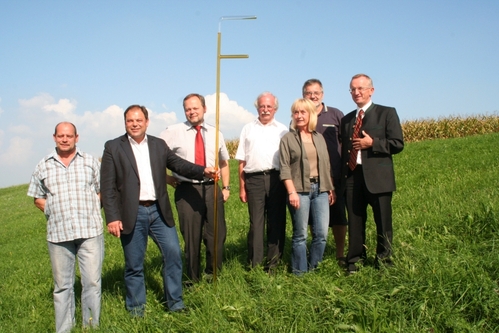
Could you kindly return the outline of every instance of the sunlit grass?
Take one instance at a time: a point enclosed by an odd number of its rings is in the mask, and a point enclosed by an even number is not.
[[[224,265],[216,284],[202,282],[184,291],[185,302],[191,310],[186,314],[173,314],[166,312],[160,302],[162,291],[160,254],[151,241],[146,257],[147,311],[144,320],[132,320],[124,307],[123,256],[119,240],[106,234],[106,254],[103,271],[103,296],[100,332],[499,332],[499,168],[499,133],[460,138],[409,143],[401,154],[394,156],[398,188],[394,195],[394,234],[395,268],[376,270],[371,264],[364,267],[356,275],[348,276],[336,265],[331,234],[325,257],[319,270],[298,279],[288,272],[291,228],[289,222],[284,262],[271,277],[260,268],[249,271],[246,266],[246,235],[248,228],[247,207],[238,199],[237,162],[231,161],[231,196],[226,205],[228,232]],[[32,199],[26,196],[27,185],[0,189],[0,332],[54,332],[54,314],[52,300],[52,277],[45,238],[46,224],[43,214],[34,207]],[[371,263],[375,245],[374,225],[371,216],[368,221],[367,245]],[[82,332],[78,280],[76,290],[78,303],[76,332]]]

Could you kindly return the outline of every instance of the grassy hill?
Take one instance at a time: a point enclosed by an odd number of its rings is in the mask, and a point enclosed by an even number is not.
[[[395,268],[377,271],[369,264],[356,275],[348,276],[335,264],[333,239],[330,234],[324,260],[319,270],[298,279],[286,271],[290,256],[290,221],[284,262],[275,276],[269,276],[260,269],[248,271],[246,265],[247,207],[239,202],[235,160],[231,162],[233,192],[226,206],[228,233],[224,266],[216,285],[204,282],[184,291],[184,299],[191,311],[186,314],[171,314],[164,311],[160,303],[161,286],[159,253],[151,241],[146,260],[148,299],[146,318],[139,320],[130,319],[124,307],[123,254],[118,240],[106,234],[106,254],[103,271],[103,300],[100,331],[105,332],[380,332],[499,332],[499,144],[499,133],[470,137],[409,143],[401,154],[395,156],[398,189],[393,198]],[[54,330],[54,315],[52,299],[52,278],[45,237],[46,220],[26,195],[27,185],[0,189],[0,332],[45,332]],[[374,225],[371,216],[368,222],[368,255],[374,256]],[[77,324],[81,326],[81,315],[77,308]],[[79,302],[80,287],[77,280],[76,293]],[[83,331],[78,325],[74,332]]]

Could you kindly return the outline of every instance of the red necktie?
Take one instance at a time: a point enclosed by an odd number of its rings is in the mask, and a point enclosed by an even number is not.
[[[360,131],[361,125],[362,127],[362,122],[364,111],[361,109],[358,114],[354,128],[352,140],[358,138],[359,138]],[[349,164],[349,168],[353,171],[357,165],[357,161],[358,149],[352,148],[350,152]]]
[[[200,166],[205,166],[205,150],[204,143],[201,131],[202,126],[198,125],[193,127],[197,130],[195,141],[195,164],[202,165]]]

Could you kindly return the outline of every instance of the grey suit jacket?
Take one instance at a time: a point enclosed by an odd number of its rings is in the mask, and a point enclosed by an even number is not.
[[[123,234],[128,234],[134,230],[139,204],[140,180],[135,157],[126,133],[125,135],[106,142],[101,165],[101,196],[107,223],[118,220],[123,222]],[[204,167],[188,162],[174,154],[162,139],[148,135],[148,144],[151,168],[158,205],[161,213],[167,225],[171,227],[175,225],[166,186],[166,168],[192,179],[203,179],[204,173]]]
[[[395,108],[372,104],[365,112],[361,129],[361,133],[364,131],[373,138],[373,146],[367,149],[361,150],[362,163],[365,182],[367,188],[370,192],[375,194],[395,191],[396,187],[392,156],[402,151],[404,146],[402,129]],[[348,162],[352,145],[352,139],[356,116],[356,109],[346,115],[341,121],[340,136],[342,144],[342,185],[343,189],[349,171]]]

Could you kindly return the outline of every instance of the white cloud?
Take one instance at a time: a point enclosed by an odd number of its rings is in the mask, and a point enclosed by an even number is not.
[[[12,126],[9,128],[9,132],[19,135],[29,135],[29,134],[31,131],[29,126],[20,124],[22,125],[16,125]]]
[[[5,166],[16,166],[21,165],[29,161],[30,157],[32,153],[33,140],[29,138],[23,138],[16,136],[17,137],[12,137],[9,141],[7,149],[4,151],[2,150],[0,154],[0,165]]]
[[[45,106],[54,102],[54,98],[50,95],[46,93],[42,93],[30,99],[25,100],[23,99],[19,99],[18,101],[21,107],[24,108],[42,108]]]
[[[220,93],[220,105],[219,109],[220,113],[220,130],[224,136],[225,139],[233,139],[238,138],[243,126],[256,118],[256,115],[250,112],[237,104],[237,102],[229,100],[228,96],[224,93]],[[206,121],[209,123],[214,125],[216,121],[216,94],[214,94],[205,96],[206,106],[207,106]]]
[[[66,99],[61,99],[55,104],[51,104],[43,106],[43,110],[48,111],[53,111],[57,113],[59,113],[63,115],[67,115],[73,112],[76,108],[76,102],[71,102],[70,100]]]
[[[157,137],[167,126],[183,121],[178,119],[175,112],[170,112],[158,113],[148,108],[150,121],[148,129],[148,133]]]
[[[82,115],[75,115],[74,122],[78,129],[79,133],[84,133],[90,136],[105,137],[109,137],[113,135],[117,135],[122,133],[124,129],[123,114],[123,109],[116,105],[112,105],[101,112],[93,112],[87,111]]]

